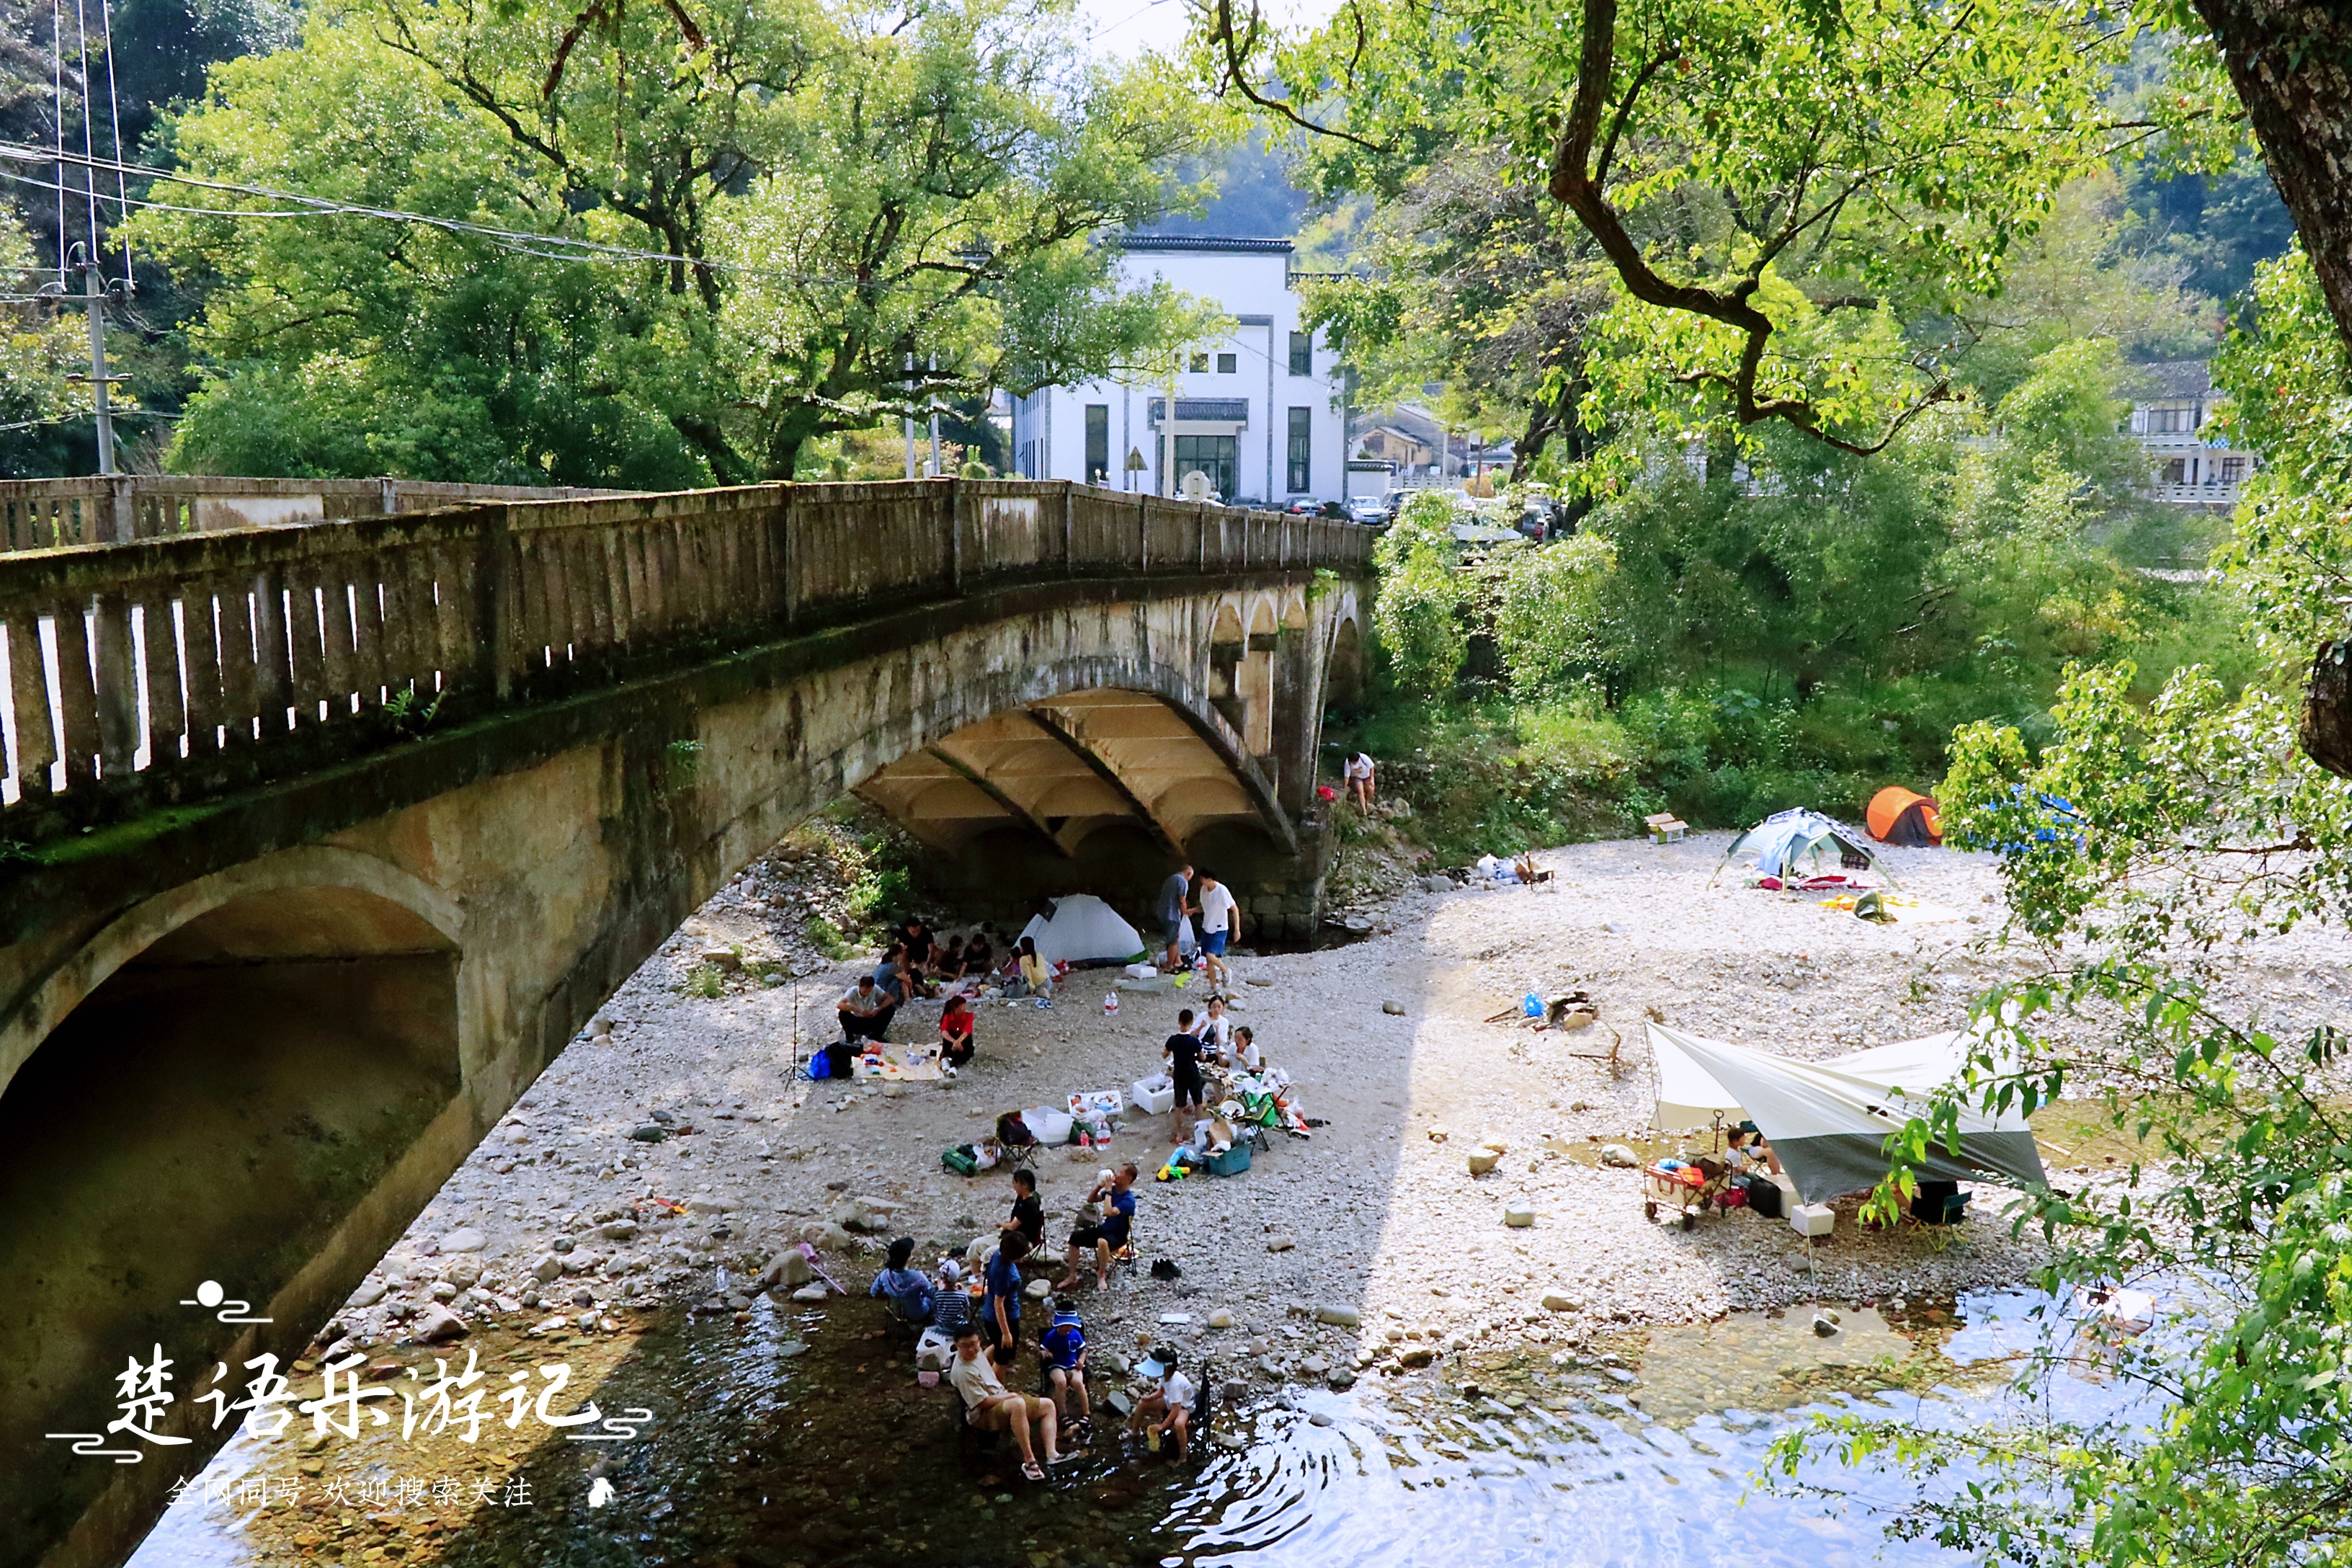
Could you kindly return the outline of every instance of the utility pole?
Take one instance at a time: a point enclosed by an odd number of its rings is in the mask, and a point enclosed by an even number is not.
[[[915,422],[910,410],[903,418],[905,450],[905,479],[914,480],[918,476],[915,439]],[[910,400],[915,380],[915,357],[909,353],[905,357],[905,368]]]
[[[929,470],[931,477],[938,478],[941,473],[941,440],[940,403],[935,393],[929,402]],[[930,357],[929,363],[935,380],[937,363],[935,354]]]
[[[116,473],[109,392],[110,382],[130,378],[109,375],[105,358],[103,308],[110,294],[101,277],[101,264],[78,241],[69,251],[68,269],[80,274],[89,321],[90,367],[88,376],[69,375],[68,380],[87,379],[93,388],[98,454],[98,473],[102,476]],[[44,291],[56,286],[47,285]]]

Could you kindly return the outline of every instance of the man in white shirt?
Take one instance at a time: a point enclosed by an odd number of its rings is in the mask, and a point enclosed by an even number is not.
[[[1238,903],[1229,889],[1205,871],[1199,877],[1197,904],[1201,919],[1201,949],[1205,961],[1207,979],[1213,987],[1229,984],[1229,973],[1222,959],[1230,940],[1239,940]]]
[[[949,1382],[965,1402],[967,1424],[984,1430],[1011,1432],[1023,1458],[1023,1473],[1033,1482],[1045,1479],[1032,1446],[1032,1422],[1042,1425],[1045,1466],[1059,1466],[1074,1457],[1058,1452],[1058,1412],[1051,1400],[1007,1392],[983,1347],[979,1328],[967,1326],[955,1341],[955,1355],[949,1371]]]

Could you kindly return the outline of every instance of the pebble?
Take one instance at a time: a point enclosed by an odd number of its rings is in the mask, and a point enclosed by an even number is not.
[[[806,1302],[820,1302],[825,1300],[829,1293],[828,1287],[821,1283],[812,1283],[792,1291],[792,1300]]]
[[[1328,1413],[1318,1411],[1309,1415],[1310,1424],[1318,1427],[1328,1427],[1334,1425],[1334,1417]]]
[[[1348,1328],[1358,1328],[1360,1324],[1360,1314],[1356,1309],[1340,1304],[1328,1303],[1317,1306],[1313,1314],[1317,1321],[1328,1325]]]
[[[1402,1016],[1406,1011],[1402,1004],[1392,1000],[1384,1000],[1381,1005],[1382,1013],[1389,1016]]]
[[[1271,1253],[1279,1253],[1290,1251],[1297,1246],[1296,1237],[1286,1234],[1270,1237],[1266,1242],[1266,1249]]]
[[[440,1238],[439,1250],[444,1253],[469,1253],[481,1251],[486,1245],[486,1237],[481,1230],[471,1227],[461,1227],[448,1233]]]
[[[1605,1144],[1600,1149],[1598,1157],[1601,1164],[1613,1168],[1629,1169],[1641,1167],[1642,1162],[1633,1151],[1624,1145],[1613,1142]]]
[[[1506,1207],[1503,1216],[1503,1223],[1507,1226],[1515,1228],[1528,1228],[1535,1225],[1537,1215],[1534,1207],[1523,1199],[1512,1203]]]
[[[436,1344],[464,1337],[470,1331],[464,1320],[445,1307],[436,1306],[427,1309],[420,1314],[412,1331],[412,1337],[421,1343]]]
[[[1218,1309],[1211,1313],[1206,1321],[1206,1326],[1213,1330],[1228,1330],[1234,1326],[1234,1316],[1229,1310]]]
[[[1488,1174],[1496,1168],[1500,1155],[1489,1150],[1480,1150],[1468,1154],[1466,1161],[1468,1173],[1475,1177]]]

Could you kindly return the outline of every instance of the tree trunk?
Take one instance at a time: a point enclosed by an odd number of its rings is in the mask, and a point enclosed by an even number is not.
[[[2292,215],[2341,338],[2352,349],[2352,6],[2293,0],[2193,0],[2221,48],[2233,87],[2247,110],[2276,188]],[[2319,649],[2307,684],[2301,727],[2301,744],[2313,760],[2339,775],[2352,777],[2352,670],[2347,670],[2344,643],[2332,642]]]

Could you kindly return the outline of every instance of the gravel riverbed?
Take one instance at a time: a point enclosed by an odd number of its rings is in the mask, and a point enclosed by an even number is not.
[[[1406,890],[1362,911],[1376,934],[1343,948],[1234,960],[1237,1013],[1325,1126],[1306,1141],[1278,1135],[1244,1175],[1154,1184],[1170,1123],[1135,1112],[1109,1150],[1053,1152],[1038,1164],[1054,1249],[1098,1166],[1126,1159],[1143,1167],[1137,1234],[1144,1258],[1173,1259],[1180,1279],[1117,1274],[1105,1300],[1087,1283],[1076,1294],[1100,1347],[1169,1341],[1272,1378],[1333,1380],[1459,1353],[1543,1345],[1571,1352],[1625,1325],[1690,1322],[1810,1300],[1932,1299],[2021,1279],[2040,1254],[1998,1218],[2002,1193],[1982,1188],[1976,1215],[1955,1236],[1863,1231],[1844,1199],[1831,1239],[1809,1246],[1782,1224],[1738,1211],[1684,1231],[1643,1217],[1640,1173],[1599,1163],[1604,1143],[1639,1144],[1651,1108],[1644,1018],[1811,1058],[1954,1027],[2000,963],[1969,946],[1999,926],[1999,884],[1990,858],[1928,850],[1887,852],[1905,893],[1954,912],[1945,922],[1885,927],[1710,875],[1728,839],[1711,833],[1672,847],[1622,840],[1564,847],[1538,857],[1557,876],[1544,889]],[[1200,993],[1125,997],[1116,1018],[1100,1011],[1107,974],[1079,974],[1054,1007],[982,1003],[977,1059],[958,1081],[904,1091],[795,1079],[793,1064],[832,1034],[833,999],[866,963],[824,961],[798,934],[830,897],[820,854],[772,855],[713,899],[607,1005],[610,1034],[583,1033],[499,1124],[353,1297],[336,1331],[360,1347],[422,1336],[446,1312],[467,1322],[619,1330],[632,1311],[683,1296],[716,1312],[740,1311],[770,1258],[807,1238],[834,1279],[861,1296],[887,1236],[915,1236],[928,1262],[994,1229],[1011,1195],[1002,1172],[964,1179],[940,1168],[941,1151],[981,1137],[998,1112],[1126,1085],[1158,1069],[1160,1041]],[[2296,938],[2251,954],[2231,984],[2271,1006],[2274,1027],[2336,1008],[2346,952],[2331,940]],[[1486,1021],[1523,994],[1573,989],[1599,1000],[1600,1024],[1570,1034]],[[687,986],[711,952],[740,949],[712,998]],[[902,1009],[893,1039],[930,1037],[939,1005]],[[1493,1173],[1473,1178],[1465,1156],[1490,1138],[1505,1150]],[[1515,1199],[1537,1211],[1531,1228],[1507,1228],[1501,1216]]]

